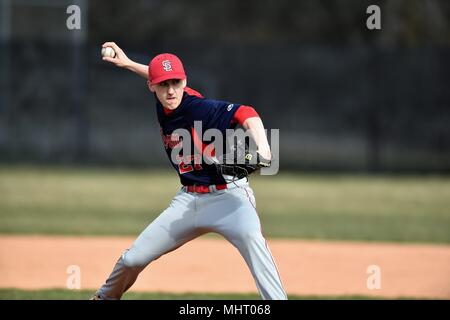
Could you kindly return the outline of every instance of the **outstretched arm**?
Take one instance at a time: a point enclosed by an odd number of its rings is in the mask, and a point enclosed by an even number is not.
[[[127,57],[123,50],[114,42],[105,42],[101,47],[112,47],[117,55],[113,58],[109,57],[103,57],[103,60],[110,62],[119,67],[127,69],[133,72],[146,79],[148,79],[148,66],[135,62]]]

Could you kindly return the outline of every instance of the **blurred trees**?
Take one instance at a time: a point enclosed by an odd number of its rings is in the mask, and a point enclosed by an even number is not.
[[[209,97],[255,106],[268,128],[279,128],[281,132],[281,165],[296,168],[370,170],[429,170],[450,171],[450,73],[450,32],[450,1],[444,0],[264,0],[138,0],[131,2],[120,0],[53,0],[15,1],[0,0],[0,5],[11,3],[10,38],[4,37],[8,32],[0,29],[0,161],[80,162],[110,164],[161,164],[166,160],[160,145],[158,127],[152,106],[154,101],[142,78],[112,67],[100,59],[100,45],[105,41],[115,41],[136,61],[147,64],[153,55],[165,51],[177,53],[185,63],[189,84]],[[81,6],[82,31],[71,31],[66,28],[66,6],[74,3]],[[380,5],[382,30],[369,31],[366,27],[366,8],[372,4]],[[0,27],[7,26],[6,20],[1,20]]]
[[[131,43],[151,42],[156,39],[185,39],[243,43],[267,43],[287,42],[295,44],[357,45],[374,43],[390,46],[450,45],[450,1],[442,0],[386,0],[382,1],[364,0],[230,0],[195,0],[191,1],[179,0],[143,0],[133,1],[132,5],[119,0],[103,1],[95,0],[90,2],[90,23],[92,35],[91,39],[110,38],[125,40]],[[382,16],[382,31],[374,35],[365,29],[366,9],[371,3],[381,6]]]

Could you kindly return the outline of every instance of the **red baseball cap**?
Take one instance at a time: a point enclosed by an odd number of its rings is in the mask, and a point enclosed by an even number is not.
[[[163,53],[154,57],[150,62],[148,68],[148,73],[149,79],[151,84],[156,84],[164,81],[170,79],[186,79],[186,75],[181,60],[175,55],[168,53]]]

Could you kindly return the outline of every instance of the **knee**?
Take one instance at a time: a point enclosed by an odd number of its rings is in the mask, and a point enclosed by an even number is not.
[[[132,268],[139,267],[139,268],[147,266],[153,259],[150,255],[144,253],[134,248],[125,251],[122,255],[122,261],[125,266],[128,267]]]

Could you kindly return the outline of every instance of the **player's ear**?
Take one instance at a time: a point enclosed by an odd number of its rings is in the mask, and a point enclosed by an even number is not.
[[[151,92],[155,92],[154,84],[153,86],[150,82],[151,81],[147,81],[147,83],[148,87]]]
[[[184,89],[187,85],[187,78],[186,78],[182,80],[182,86]]]

